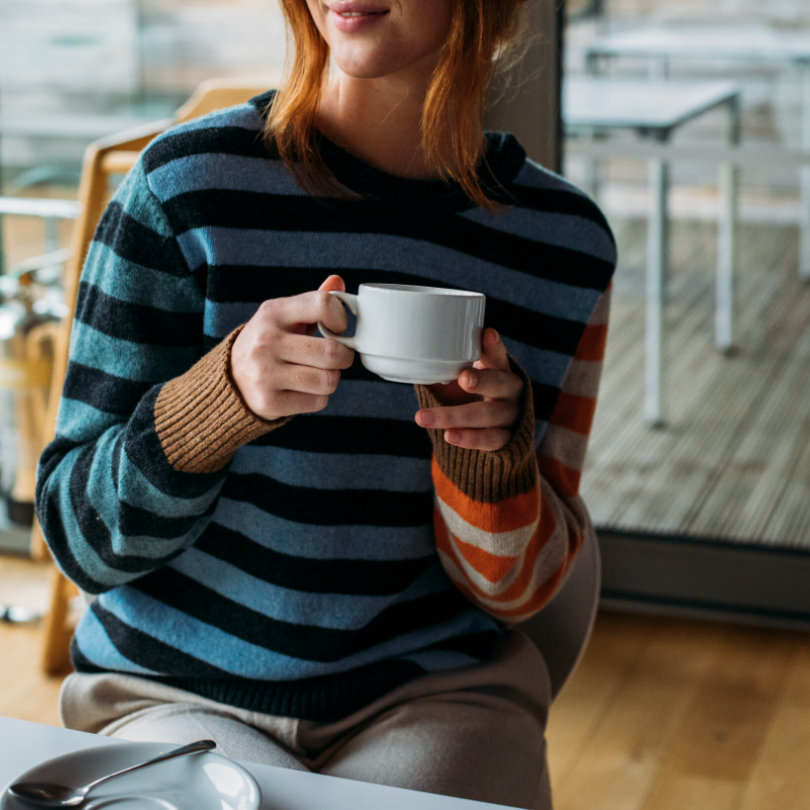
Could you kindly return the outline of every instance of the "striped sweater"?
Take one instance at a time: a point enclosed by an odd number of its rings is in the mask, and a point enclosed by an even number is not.
[[[562,582],[590,524],[577,490],[596,398],[607,327],[609,284],[616,257],[611,233],[596,206],[566,181],[530,162],[513,136],[489,133],[483,181],[504,205],[494,214],[474,207],[454,182],[405,180],[374,169],[324,138],[321,150],[330,169],[355,198],[307,196],[261,138],[269,95],[171,129],[151,144],[123,182],[99,224],[82,275],[56,437],[41,456],[36,505],[50,550],[64,574],[96,598],[77,627],[71,654],[78,672],[118,671],[152,678],[243,709],[323,721],[338,719],[418,674],[482,662],[493,654],[505,628],[541,610]],[[499,452],[470,451],[445,444],[440,431],[424,430],[413,421],[418,407],[436,403],[428,388],[385,382],[354,361],[323,411],[268,424],[247,409],[229,375],[229,356],[236,333],[266,299],[313,291],[332,272],[342,276],[351,292],[362,282],[388,282],[473,289],[487,294],[486,325],[498,329],[526,383],[521,419],[510,442]]]

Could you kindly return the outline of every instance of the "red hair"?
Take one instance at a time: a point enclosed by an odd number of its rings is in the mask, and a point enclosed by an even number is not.
[[[456,181],[475,204],[490,209],[497,207],[487,196],[478,179],[477,166],[480,159],[487,92],[494,73],[512,50],[521,29],[521,11],[526,0],[454,0],[449,34],[442,56],[434,72],[425,100],[421,126],[423,147],[430,166],[443,179]],[[312,190],[334,190],[334,181],[318,150],[315,119],[328,74],[330,54],[329,48],[312,19],[305,0],[279,0],[287,23],[289,45],[286,78],[276,94],[268,118],[266,136],[303,185]]]

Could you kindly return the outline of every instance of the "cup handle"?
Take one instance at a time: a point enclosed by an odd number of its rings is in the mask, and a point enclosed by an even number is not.
[[[316,324],[321,333],[326,337],[335,340],[352,349],[356,350],[355,337],[351,336],[345,337],[334,333],[326,327],[320,321]],[[329,294],[334,296],[344,303],[355,316],[359,316],[359,303],[356,295],[339,291],[329,291]]]

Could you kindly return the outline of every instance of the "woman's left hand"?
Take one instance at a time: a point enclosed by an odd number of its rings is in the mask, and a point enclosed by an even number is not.
[[[436,384],[429,387],[442,406],[422,409],[416,413],[416,421],[421,427],[444,430],[444,439],[450,444],[464,448],[491,451],[500,450],[508,443],[521,413],[520,402],[524,386],[523,380],[512,371],[505,347],[496,329],[488,328],[483,333],[481,358],[471,368],[462,372],[457,381],[446,385]]]

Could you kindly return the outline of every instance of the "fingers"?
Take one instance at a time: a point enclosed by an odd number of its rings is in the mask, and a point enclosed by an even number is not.
[[[482,336],[481,359],[477,362],[480,367],[505,371],[511,370],[506,348],[497,331],[493,328],[486,328]]]
[[[433,429],[498,428],[510,428],[518,419],[520,412],[516,403],[500,400],[487,400],[455,406],[448,406],[421,410],[417,412],[416,421],[420,426]]]
[[[451,404],[452,400],[445,398],[441,407],[421,409],[416,415],[416,422],[423,427],[444,430],[444,439],[449,443],[463,448],[490,451],[501,450],[510,440],[515,426],[520,417],[521,409],[519,404],[524,382],[512,369],[505,346],[496,330],[489,328],[483,333],[481,358],[473,367],[462,372],[457,382],[459,394],[472,395],[477,401],[460,404]]]
[[[275,407],[275,412],[278,413],[278,417],[288,416],[305,413],[313,413],[325,409],[328,404],[329,399],[327,395],[315,395],[292,391],[283,391],[276,394]]]
[[[287,363],[280,366],[277,383],[280,390],[309,394],[319,396],[332,394],[336,389],[340,380],[340,371],[333,369],[322,369],[309,366]]]
[[[346,287],[344,281],[340,276],[333,274],[328,277],[319,287],[319,291],[336,291],[345,292]]]
[[[237,337],[231,351],[230,374],[248,409],[262,418],[272,420],[297,413],[311,413],[326,407],[339,382],[341,369],[348,368],[352,363],[355,352],[335,341],[313,338],[314,324],[320,321],[336,332],[344,332],[349,322],[340,300],[329,294],[330,290],[346,290],[343,281],[338,275],[331,275],[323,282],[319,290],[283,299],[271,299],[264,302]]]
[[[445,431],[444,438],[450,444],[468,449],[487,451],[497,451],[501,449],[510,441],[512,433],[509,429],[494,428],[481,430],[467,429],[456,429]]]
[[[465,391],[472,394],[499,399],[508,399],[513,400],[518,398],[523,389],[524,384],[522,379],[512,372],[507,359],[507,366],[508,370],[504,371],[485,368],[475,368],[467,369],[459,376],[458,385]]]
[[[334,333],[341,333],[348,327],[348,317],[341,302],[326,290],[323,289],[283,299],[272,299],[261,304],[259,312],[272,319],[278,328],[285,331],[292,331],[294,327],[321,322]]]
[[[253,367],[236,382],[249,408],[260,417],[271,421],[278,418],[298,413],[308,413],[323,409],[328,403],[329,397],[336,389],[340,380],[340,370],[320,369],[287,363],[265,364],[260,368]]]
[[[466,392],[482,396],[503,399],[516,399],[523,389],[523,381],[512,370],[505,345],[496,329],[488,328],[483,332],[481,358],[473,367],[462,372],[458,381],[459,386]]]
[[[278,359],[291,363],[307,365],[322,369],[347,369],[353,364],[355,351],[337,341],[309,336],[291,335],[283,334],[279,339],[278,351],[277,355]]]

